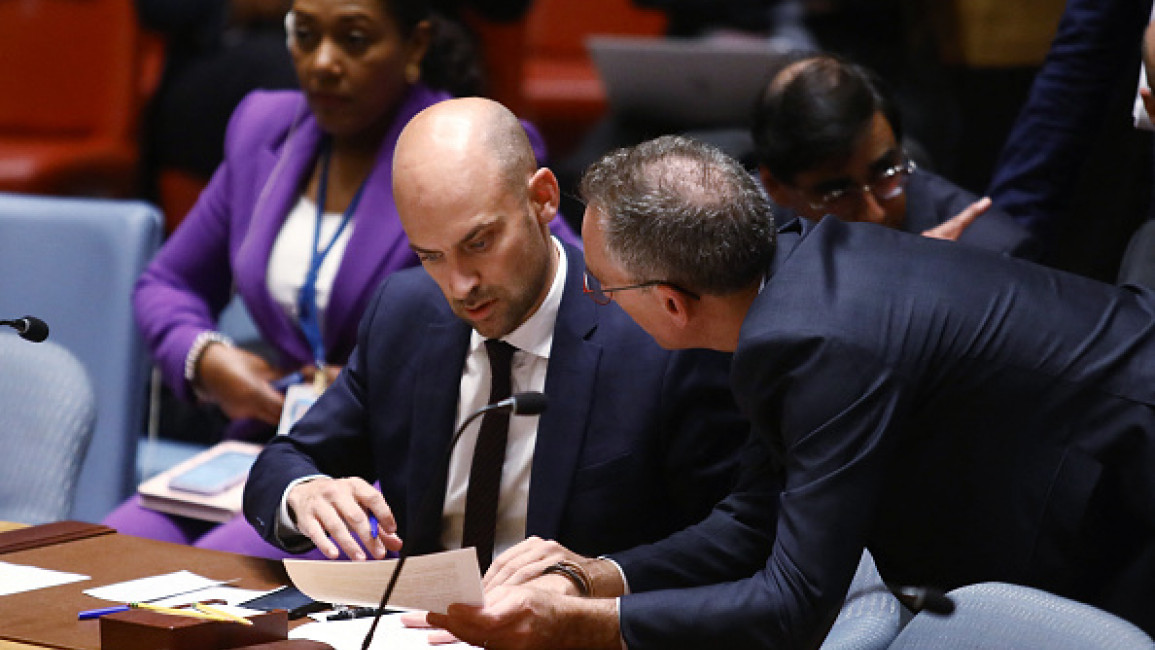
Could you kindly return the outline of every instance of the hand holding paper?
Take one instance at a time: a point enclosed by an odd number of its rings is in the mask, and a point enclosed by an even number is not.
[[[483,604],[483,595],[476,553],[471,547],[422,556],[409,557],[388,605],[444,613],[452,602],[479,606]],[[397,564],[397,560],[388,560],[364,562],[334,562],[326,560],[304,560],[284,559],[284,564],[294,586],[314,600],[349,605],[377,607],[383,591]]]

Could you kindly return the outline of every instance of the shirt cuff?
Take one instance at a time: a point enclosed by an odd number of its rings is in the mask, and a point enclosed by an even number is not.
[[[597,558],[603,560],[610,562],[618,572],[623,585],[623,594],[627,595],[631,594],[627,577],[619,563],[618,563],[611,557],[603,555]]]
[[[622,628],[621,616],[620,597],[618,597],[614,599],[615,601],[615,608],[619,626],[619,636],[620,646],[622,650],[628,650],[628,647],[621,632]]]
[[[324,473],[306,476],[296,479],[289,484],[283,493],[278,510],[278,514],[274,529],[274,536],[283,546],[286,550],[296,553],[310,549],[313,544],[297,527],[290,514],[287,498],[292,489],[300,484],[320,478],[329,478]]]

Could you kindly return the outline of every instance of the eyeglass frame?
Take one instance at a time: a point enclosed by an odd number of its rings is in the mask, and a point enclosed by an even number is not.
[[[889,180],[896,176],[902,175],[900,183],[890,196],[879,196],[874,193],[875,186],[881,183],[877,179],[873,183],[857,185],[853,184],[845,188],[827,191],[816,201],[809,199],[810,190],[803,190],[807,203],[812,209],[825,211],[829,209],[830,204],[841,199],[846,195],[853,194],[860,196],[870,193],[876,200],[883,201],[893,199],[905,192],[905,188],[910,176],[918,167],[914,161],[904,156],[901,161],[883,170],[877,177],[883,181]]]
[[[587,295],[598,305],[607,305],[614,299],[611,294],[622,291],[646,288],[657,286],[667,286],[696,300],[700,300],[700,295],[669,281],[657,280],[652,280],[630,285],[608,288],[602,287],[600,281],[585,270],[583,276],[583,293]],[[597,288],[591,288],[591,279]]]

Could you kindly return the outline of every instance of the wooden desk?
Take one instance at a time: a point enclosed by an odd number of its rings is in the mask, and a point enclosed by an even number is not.
[[[99,620],[78,621],[76,616],[80,611],[110,605],[106,602],[81,593],[86,589],[127,580],[187,569],[205,577],[222,580],[240,579],[235,586],[248,589],[266,590],[290,583],[280,562],[240,555],[207,550],[113,533],[31,549],[0,554],[1,561],[89,575],[90,580],[0,597],[0,649],[8,650],[50,647],[71,650],[100,650]],[[0,532],[23,526],[0,523]]]
[[[35,647],[24,644],[8,641],[0,639],[0,650],[25,650]],[[26,525],[17,523],[0,521],[0,532],[3,532],[25,527]]]

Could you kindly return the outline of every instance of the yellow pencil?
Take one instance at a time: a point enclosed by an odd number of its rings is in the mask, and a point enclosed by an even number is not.
[[[219,615],[208,614],[203,612],[186,609],[179,609],[159,606],[146,603],[129,603],[128,606],[132,608],[139,608],[166,614],[190,617],[216,621],[221,622],[232,622],[232,619]]]
[[[195,608],[200,611],[210,615],[220,616],[228,620],[247,625],[254,625],[253,621],[241,616],[200,603],[195,603]]]

